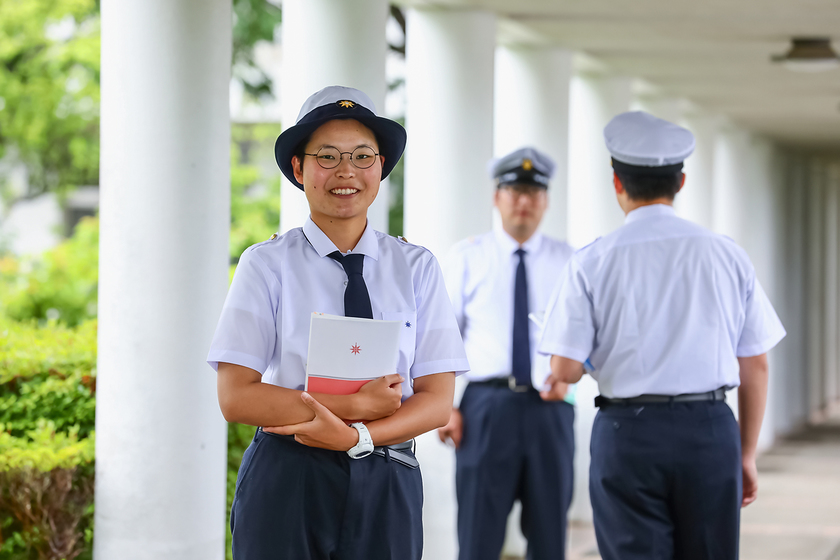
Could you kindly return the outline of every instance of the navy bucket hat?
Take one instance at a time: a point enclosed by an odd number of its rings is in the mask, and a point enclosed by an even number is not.
[[[287,179],[303,191],[303,185],[295,179],[291,161],[300,143],[306,140],[315,130],[328,121],[338,119],[352,119],[358,121],[367,127],[375,134],[379,147],[379,152],[385,159],[382,171],[382,179],[386,178],[399,160],[405,148],[407,138],[405,129],[397,122],[377,115],[374,104],[366,94],[357,89],[341,86],[329,86],[310,96],[303,105],[294,126],[287,129],[280,134],[275,143],[275,158],[279,167]]]

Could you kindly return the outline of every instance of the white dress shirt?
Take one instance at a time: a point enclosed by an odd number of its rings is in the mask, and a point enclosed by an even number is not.
[[[338,249],[310,218],[302,228],[296,228],[274,239],[250,247],[243,253],[235,273],[207,359],[208,363],[217,370],[219,362],[238,364],[260,372],[263,382],[298,390],[304,389],[311,313],[316,312],[343,315],[346,274],[341,264],[327,255]],[[427,249],[404,242],[375,230],[368,224],[358,244],[351,252],[365,254],[363,276],[369,293],[374,319],[404,321],[397,371],[406,378],[402,391],[404,400],[413,393],[411,380],[425,375],[453,371],[463,373],[469,366],[437,261]]]
[[[772,348],[787,334],[755,275],[755,271],[745,251],[728,238],[677,217],[669,205],[649,205],[628,213],[624,226],[575,253],[549,307],[539,351],[583,362],[589,357],[602,395],[609,398],[627,398],[645,394],[673,395],[706,392],[722,387],[735,387],[740,384],[738,358],[763,354]]]
[[[466,376],[472,382],[511,375],[512,360],[513,308],[515,276],[519,258],[515,253],[521,245],[502,229],[461,241],[453,247],[444,263],[444,273],[446,284],[464,342],[471,369]],[[537,232],[521,246],[526,252],[524,256],[528,288],[529,311],[541,320],[564,266],[573,254],[573,248],[566,243],[545,236]],[[532,384],[541,388],[549,371],[548,361],[537,359],[536,345],[539,339],[539,326],[529,320],[529,330],[532,370]]]

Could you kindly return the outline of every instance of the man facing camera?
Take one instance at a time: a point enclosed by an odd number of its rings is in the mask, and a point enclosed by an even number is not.
[[[571,501],[574,446],[574,407],[564,400],[566,388],[559,388],[544,400],[538,391],[549,370],[545,360],[542,368],[534,367],[539,328],[529,317],[530,312],[540,321],[556,282],[574,250],[566,243],[545,236],[537,231],[548,204],[547,188],[555,166],[550,157],[527,146],[490,163],[495,184],[494,203],[501,217],[501,229],[456,244],[444,265],[444,275],[472,368],[466,375],[469,382],[447,425],[438,431],[442,441],[452,440],[456,448],[456,474],[460,560],[485,560],[499,557],[504,541],[507,517],[516,498],[522,502],[522,531],[528,541],[528,560],[565,558],[566,514]]]

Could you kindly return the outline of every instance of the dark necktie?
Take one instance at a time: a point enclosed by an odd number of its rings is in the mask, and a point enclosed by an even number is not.
[[[514,297],[513,330],[512,359],[512,373],[518,385],[531,386],[531,366],[528,309],[528,294],[526,270],[524,259],[525,251],[520,248],[515,252],[519,257],[515,278]]]
[[[348,278],[344,296],[345,316],[372,319],[373,317],[370,297],[363,276],[364,255],[360,253],[343,256],[338,250],[328,255],[343,266]]]

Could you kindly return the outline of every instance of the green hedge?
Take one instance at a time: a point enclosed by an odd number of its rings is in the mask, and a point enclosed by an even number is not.
[[[95,370],[96,354],[96,321],[88,321],[74,328],[52,323],[41,325],[31,321],[22,323],[0,318],[0,560],[66,560],[90,558],[93,530]]]

